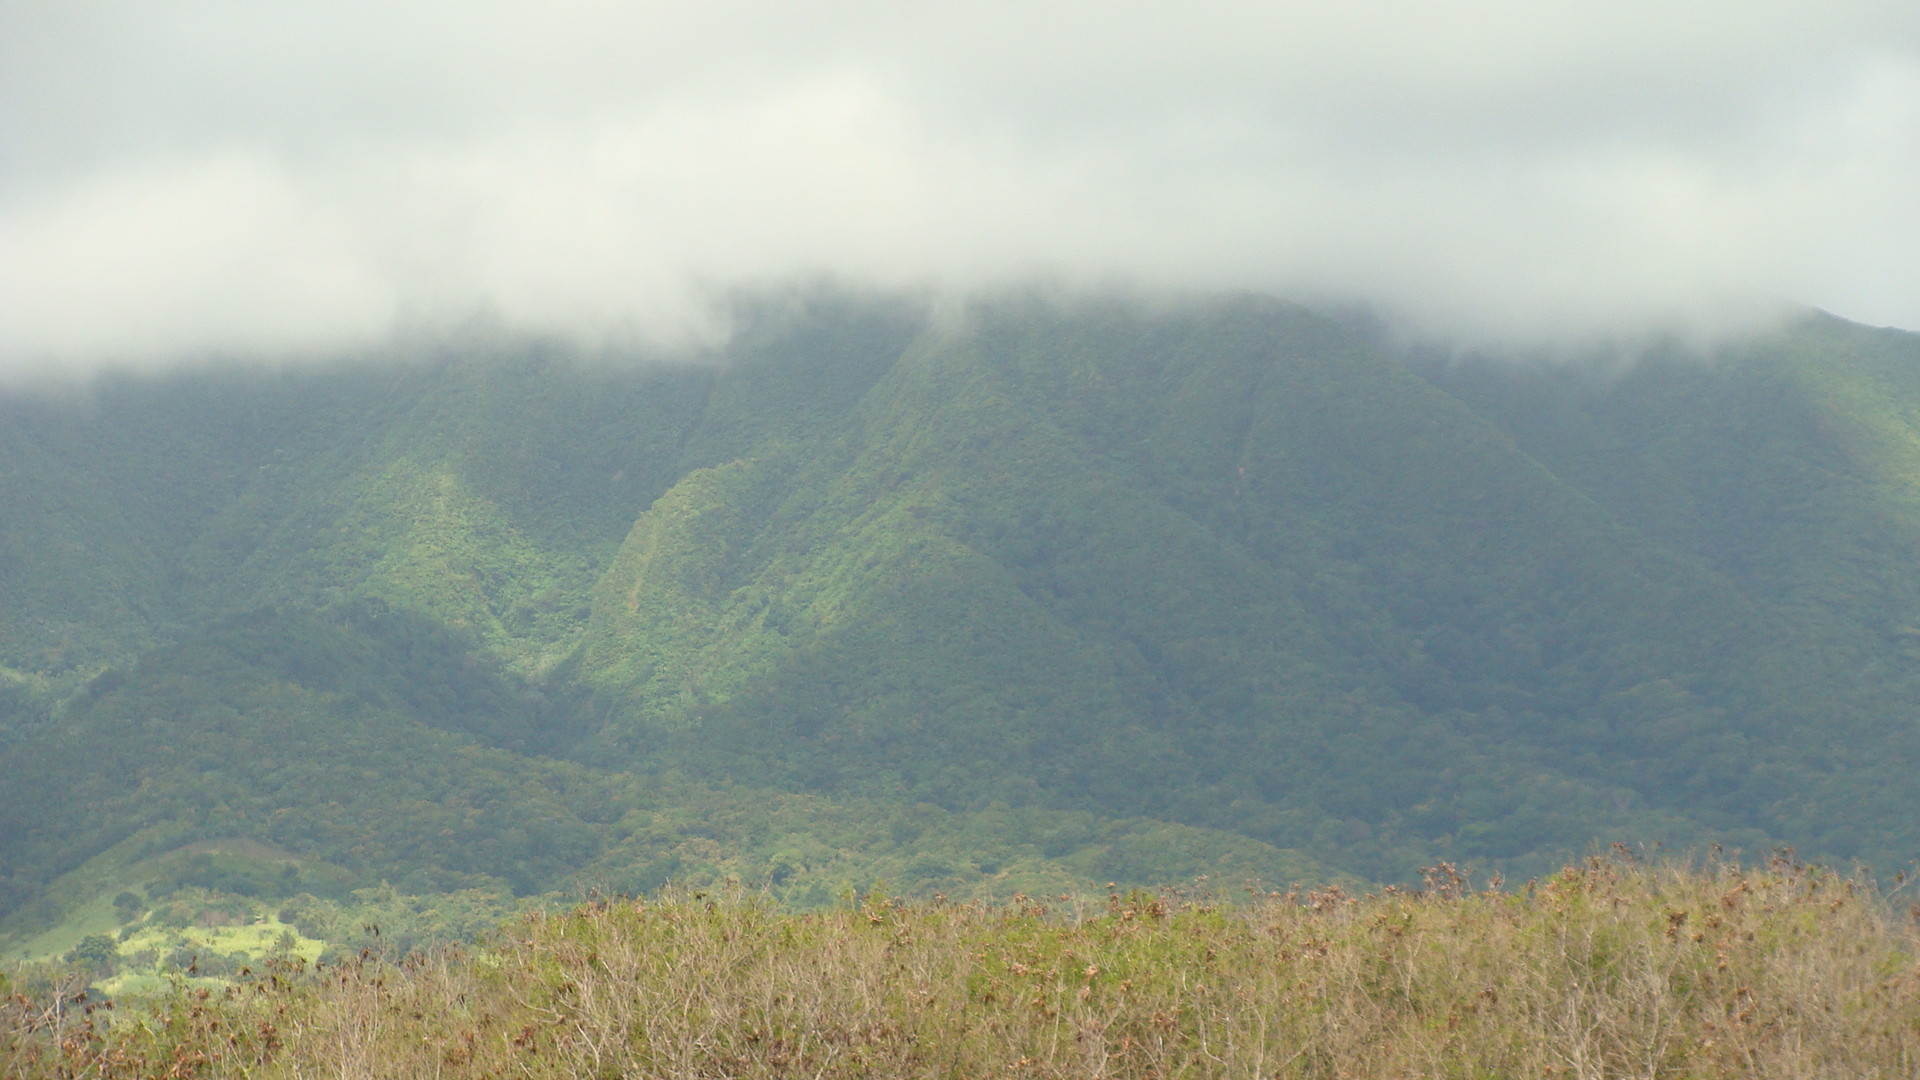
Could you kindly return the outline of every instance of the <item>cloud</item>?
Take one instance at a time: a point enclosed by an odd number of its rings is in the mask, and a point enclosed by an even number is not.
[[[945,2],[717,0],[702,4],[405,0],[311,4],[193,0],[96,5],[15,0],[0,20],[0,368],[14,372],[154,361],[208,351],[282,353],[348,348],[404,324],[459,320],[484,304],[512,325],[585,334],[683,335],[702,324],[704,298],[733,283],[824,271],[866,282],[962,290],[1036,275],[1070,283],[1260,289],[1315,299],[1368,301],[1434,332],[1527,339],[1742,321],[1783,301],[1813,303],[1862,320],[1920,328],[1920,13],[1911,3],[1687,0],[1586,2],[1356,0],[1348,4],[1046,0]]]

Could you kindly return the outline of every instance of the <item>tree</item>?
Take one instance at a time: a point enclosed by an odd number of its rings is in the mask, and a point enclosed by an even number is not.
[[[119,957],[117,944],[113,936],[105,934],[86,935],[67,956],[68,961],[86,969],[96,977],[105,977],[113,973]]]

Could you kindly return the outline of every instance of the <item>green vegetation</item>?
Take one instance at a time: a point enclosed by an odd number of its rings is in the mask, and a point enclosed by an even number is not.
[[[1110,820],[1082,813],[1003,807],[964,813],[874,799],[831,801],[816,795],[698,782],[673,772],[619,772],[513,751],[565,736],[565,712],[515,676],[480,661],[472,640],[369,599],[321,618],[260,612],[233,617],[90,684],[55,728],[0,754],[0,811],[10,855],[6,885],[26,900],[5,924],[29,956],[60,954],[80,938],[162,906],[184,888],[267,910],[323,898],[344,911],[310,924],[311,935],[344,947],[362,944],[353,926],[392,918],[394,902],[438,912],[412,933],[387,936],[406,945],[462,937],[550,890],[647,892],[669,883],[763,882],[796,904],[824,904],[840,891],[884,878],[914,890],[961,896],[1026,889],[1088,888],[1099,880],[1145,881],[1217,870],[1275,881],[1324,880],[1330,873],[1307,859],[1242,836],[1148,820]],[[476,916],[454,916],[446,895],[493,898]]]
[[[367,956],[312,967],[294,955],[218,987],[182,983],[144,1008],[93,1009],[96,997],[38,975],[0,1014],[0,1065],[16,1076],[391,1077],[922,1077],[1367,1077],[1445,1076],[1848,1077],[1906,1075],[1920,1049],[1920,934],[1865,883],[1778,860],[1764,869],[1650,867],[1598,857],[1515,891],[1474,892],[1451,865],[1430,869],[1426,889],[1352,896],[1339,889],[1251,897],[1244,903],[1136,892],[1080,903],[1016,897],[1010,904],[906,904],[878,893],[809,914],[778,913],[764,898],[675,893],[650,902],[600,900],[564,913],[533,912],[478,952],[444,951],[393,962]]]
[[[884,879],[905,895],[984,899],[1191,880],[1404,881],[1442,857],[1523,880],[1603,837],[1760,852],[1785,843],[1822,858],[1903,867],[1920,849],[1920,727],[1920,338],[1814,318],[1707,358],[1657,350],[1627,369],[1396,356],[1361,329],[1276,301],[1236,296],[1159,307],[999,295],[936,320],[909,301],[812,289],[742,301],[733,342],[694,363],[583,357],[556,343],[475,338],[324,369],[213,369],[104,379],[80,396],[0,399],[0,956],[55,957],[183,898],[310,912],[301,934],[330,948],[363,948],[373,908],[412,945],[457,937],[532,902],[738,881],[805,909]]]

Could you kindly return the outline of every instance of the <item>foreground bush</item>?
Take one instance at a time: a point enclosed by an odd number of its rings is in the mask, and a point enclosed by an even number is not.
[[[16,996],[0,1067],[10,1075],[276,1077],[1537,1077],[1890,1076],[1920,1073],[1920,938],[1907,917],[1857,883],[1781,861],[1761,870],[1656,868],[1597,858],[1516,892],[1472,892],[1445,866],[1421,889],[1354,898],[1335,890],[1223,905],[1134,894],[1088,910],[1053,910],[1026,898],[1006,907],[869,901],[830,913],[782,914],[748,901],[603,902],[515,923],[491,950],[384,962],[373,956],[314,972],[258,974],[223,991],[181,989],[143,1015],[69,1012],[62,1031],[45,1024],[46,1010]]]

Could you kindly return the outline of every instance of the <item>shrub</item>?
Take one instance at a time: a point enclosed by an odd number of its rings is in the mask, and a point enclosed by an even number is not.
[[[1475,891],[1450,867],[1435,868],[1425,889],[1354,897],[1337,889],[1260,897],[1238,907],[1204,899],[1113,894],[1105,902],[904,905],[870,896],[833,911],[785,915],[749,898],[670,897],[654,903],[606,902],[520,920],[480,959],[449,951],[389,963],[359,954],[302,978],[283,965],[215,998],[184,988],[156,1007],[165,1024],[115,1027],[62,1060],[70,1075],[110,1064],[131,1076],[177,1061],[204,1061],[204,1076],[276,1075],[601,1077],[972,1076],[1096,1077],[1753,1076],[1831,1077],[1904,1074],[1920,1054],[1920,934],[1861,881],[1778,861],[1763,869],[1654,867],[1599,858],[1513,892]],[[28,1035],[9,1033],[16,1062]]]

